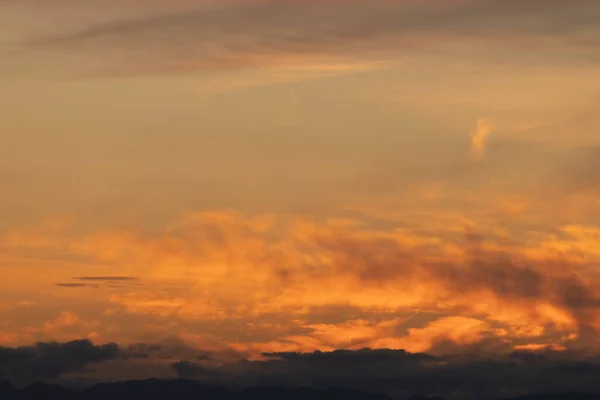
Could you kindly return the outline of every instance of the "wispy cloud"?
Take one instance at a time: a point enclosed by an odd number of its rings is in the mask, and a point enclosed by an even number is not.
[[[60,287],[73,288],[84,288],[88,287],[93,288],[97,288],[101,286],[95,284],[77,283],[56,283],[55,285]]]
[[[90,276],[88,277],[75,277],[71,279],[79,282],[57,283],[54,285],[67,288],[98,288],[102,287],[115,288],[124,288],[132,286],[139,286],[139,278],[126,276]]]
[[[488,139],[493,130],[493,126],[490,121],[482,118],[477,121],[477,125],[476,130],[472,133],[471,138],[471,156],[474,161],[481,161],[485,156],[487,151],[488,145]]]
[[[336,62],[333,60],[327,63],[300,63],[297,65],[291,65],[248,70],[245,74],[247,77],[237,75],[232,77],[230,74],[221,77],[221,79],[208,77],[204,80],[197,83],[196,87],[199,93],[219,93],[268,86],[272,86],[281,84],[298,83],[314,80],[339,76],[356,74],[387,69],[393,67],[394,64],[390,62]]]
[[[101,281],[106,282],[127,281],[135,281],[139,279],[137,277],[121,276],[89,276],[87,277],[77,277],[73,278],[74,280],[85,281]]]
[[[254,1],[233,3],[228,6],[196,9],[192,6],[184,11],[175,12],[167,7],[162,14],[136,19],[124,20],[76,29],[70,32],[31,39],[21,47],[26,51],[66,51],[96,55],[96,67],[117,74],[135,74],[151,72],[179,73],[184,71],[278,65],[299,58],[304,60],[324,55],[331,56],[349,55],[399,49],[413,51],[469,38],[476,41],[487,39],[486,45],[531,41],[550,44],[555,48],[561,42],[564,50],[574,43],[581,48],[595,48],[594,42],[586,39],[597,33],[595,22],[600,15],[600,6],[594,2],[579,0],[564,2],[472,0],[443,4],[439,2],[382,1],[372,2]],[[112,66],[99,60],[111,54],[115,61]]]

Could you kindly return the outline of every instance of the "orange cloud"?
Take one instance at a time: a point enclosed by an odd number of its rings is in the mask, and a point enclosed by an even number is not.
[[[64,328],[72,327],[82,322],[80,318],[76,315],[68,311],[63,311],[55,320],[47,321],[43,324],[40,330],[45,334],[52,334]]]
[[[593,294],[599,282],[575,264],[559,266],[529,255],[554,245],[541,241],[536,248],[509,246],[468,233],[439,236],[436,232],[404,228],[384,229],[355,218],[315,218],[276,215],[248,216],[235,212],[189,213],[152,236],[141,232],[113,231],[73,235],[66,231],[31,230],[27,235],[40,238],[27,243],[23,232],[20,240],[4,241],[4,251],[21,248],[68,251],[68,257],[84,257],[92,263],[86,266],[86,275],[141,277],[139,285],[59,290],[75,297],[80,293],[105,305],[103,314],[96,316],[111,324],[124,313],[147,319],[150,326],[155,319],[169,320],[179,336],[189,335],[217,346],[232,346],[238,349],[302,350],[388,346],[418,351],[439,348],[444,341],[467,347],[494,336],[500,342],[521,345],[520,341],[554,337],[557,345],[566,345],[564,335],[575,334],[579,341],[581,329],[596,329],[596,300]],[[78,321],[75,314],[63,313],[59,319],[45,323],[39,332],[47,335],[74,332],[75,325],[80,324],[78,331],[103,335],[114,334],[91,321]],[[403,333],[398,327],[403,321],[388,317],[388,313],[409,313],[422,309],[440,312],[445,316],[422,327],[410,327]],[[593,254],[594,231],[569,227],[570,239],[584,251]],[[230,321],[238,332],[255,332],[245,340],[229,337],[223,321]],[[340,316],[318,317],[315,310],[333,306],[346,307]],[[205,327],[196,332],[185,327],[185,321],[202,323]],[[460,232],[460,228],[449,226],[446,232]],[[281,329],[272,329],[274,315]],[[71,277],[83,275],[71,268]],[[44,277],[49,287],[53,284],[48,275]],[[247,325],[249,317],[255,325]]]
[[[563,346],[556,345],[540,344],[528,344],[524,345],[520,345],[514,346],[515,351],[516,350],[527,351],[564,351],[567,349]]]

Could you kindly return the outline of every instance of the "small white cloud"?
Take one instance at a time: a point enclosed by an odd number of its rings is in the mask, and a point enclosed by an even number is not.
[[[480,118],[477,122],[477,126],[476,130],[472,133],[471,138],[471,155],[473,161],[478,161],[482,160],[485,156],[487,151],[488,143],[488,139],[493,130],[493,126],[490,121]]]

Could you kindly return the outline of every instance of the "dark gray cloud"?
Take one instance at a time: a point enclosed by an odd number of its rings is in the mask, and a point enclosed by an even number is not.
[[[127,276],[87,276],[85,277],[75,277],[71,279],[78,282],[56,283],[55,286],[70,288],[98,288],[102,287],[115,288],[126,288],[132,286],[139,286],[139,278]]]
[[[211,353],[193,348],[188,346],[179,339],[173,338],[155,343],[137,343],[125,346],[120,346],[115,343],[97,345],[86,339],[63,342],[41,342],[31,346],[13,347],[0,347],[0,378],[7,378],[20,385],[27,384],[34,381],[74,382],[82,374],[94,382],[101,381],[104,377],[106,368],[97,368],[109,364],[112,378],[117,377],[119,371],[124,374],[131,368],[140,368],[140,362],[145,363],[150,367],[162,364],[167,366],[175,359],[186,359],[196,362],[208,362],[213,358]]]
[[[76,340],[64,343],[56,342],[38,343],[32,346],[12,348],[0,347],[0,376],[8,378],[18,382],[24,382],[36,380],[53,380],[65,374],[81,370],[90,364],[114,359],[119,356],[119,347],[113,343],[102,345],[94,345],[90,340]]]
[[[332,386],[346,387],[352,386],[373,390],[382,390],[387,389],[383,383],[390,379],[395,379],[404,374],[409,374],[427,364],[438,362],[435,357],[425,354],[413,354],[400,350],[379,349],[375,350],[366,349],[357,351],[337,350],[332,352],[296,353],[292,352],[276,353],[266,353],[267,360],[255,361],[242,360],[236,363],[223,366],[218,366],[190,361],[174,362],[173,367],[181,377],[198,379],[210,383],[238,386],[268,385],[295,386],[307,386],[321,388]]]
[[[123,276],[89,276],[87,277],[76,277],[72,278],[75,280],[84,281],[104,281],[108,282],[125,281],[135,281],[139,279],[135,277]]]
[[[559,392],[577,390],[591,391],[600,390],[600,364],[595,359],[577,358],[573,354],[548,351],[544,353],[514,352],[496,358],[479,358],[471,356],[458,356],[437,358],[427,354],[413,354],[400,350],[381,349],[377,350],[364,349],[356,351],[341,350],[330,352],[298,353],[271,353],[266,355],[275,358],[264,361],[242,361],[236,365],[216,368],[199,363],[184,361],[174,363],[173,367],[180,377],[197,379],[206,382],[236,385],[263,385],[306,386],[319,388],[338,386],[374,391],[384,391],[399,398],[408,397],[415,393],[432,396],[437,395],[449,398],[474,398],[485,399],[539,392]]]
[[[178,377],[197,380],[204,383],[239,388],[261,385],[291,387],[308,387],[320,389],[334,386],[388,393],[398,399],[407,398],[416,393],[453,399],[469,398],[488,399],[540,392],[600,391],[600,357],[576,351],[557,352],[549,350],[537,352],[511,351],[495,356],[466,352],[449,356],[439,356],[388,349],[339,350],[328,352],[317,351],[310,353],[282,352],[264,354],[264,359],[255,361],[213,362],[212,354],[189,347],[178,340],[155,344],[137,344],[120,348],[117,344],[95,345],[86,339],[63,343],[39,343],[33,346],[12,348],[0,347],[0,376],[22,385],[35,380],[69,383],[77,382],[78,373],[83,373],[89,385],[103,380],[102,375],[94,378],[93,371],[105,364],[112,365],[110,379],[119,379],[118,372],[125,373],[131,369],[147,370],[150,377],[162,370],[154,367],[169,364]]]
[[[194,361],[208,361],[212,360],[213,354],[209,352],[193,348],[176,337],[172,337],[156,343],[138,343],[130,345],[122,349],[121,353],[124,358],[131,358],[162,359],[166,360],[179,359],[186,359]]]
[[[99,288],[99,285],[94,284],[76,283],[56,283],[55,286],[70,288],[81,288],[86,287],[95,288]]]

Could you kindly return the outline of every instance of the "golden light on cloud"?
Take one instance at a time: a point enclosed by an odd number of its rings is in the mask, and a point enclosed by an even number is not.
[[[594,325],[593,314],[583,314],[581,308],[572,306],[573,288],[577,288],[580,303],[594,305],[593,291],[600,283],[591,275],[574,278],[572,268],[555,268],[540,259],[542,253],[553,258],[549,242],[542,239],[534,250],[531,246],[519,248],[474,238],[438,236],[405,228],[391,231],[364,226],[364,221],[350,218],[317,220],[300,216],[267,215],[247,216],[238,212],[216,211],[186,214],[161,233],[150,236],[119,231],[68,237],[69,228],[56,228],[48,233],[44,225],[19,232],[4,235],[4,253],[69,251],[69,257],[85,257],[108,265],[88,268],[90,277],[74,277],[75,283],[60,282],[65,293],[90,296],[105,305],[92,320],[85,317],[85,311],[64,312],[35,328],[27,328],[28,337],[62,337],[69,332],[94,332],[94,337],[103,338],[121,337],[125,332],[120,330],[104,331],[100,320],[110,321],[128,314],[151,322],[157,318],[171,320],[170,330],[180,336],[190,336],[183,321],[209,322],[216,327],[196,337],[212,338],[204,346],[223,346],[251,351],[268,351],[274,348],[303,351],[341,347],[354,348],[386,346],[414,351],[448,351],[440,343],[468,346],[494,337],[501,346],[534,344],[547,335],[578,334],[581,324]],[[589,240],[589,230],[571,228],[571,242],[584,252]],[[431,319],[425,327],[410,326],[417,309],[441,314]],[[225,321],[238,326],[239,336],[231,337],[218,326]],[[392,317],[391,313],[407,313],[405,318]],[[406,334],[398,334],[398,326],[405,325]],[[568,343],[561,339],[555,342],[557,347]],[[274,315],[279,315],[277,321],[266,322]],[[138,274],[142,281],[127,277]]]

